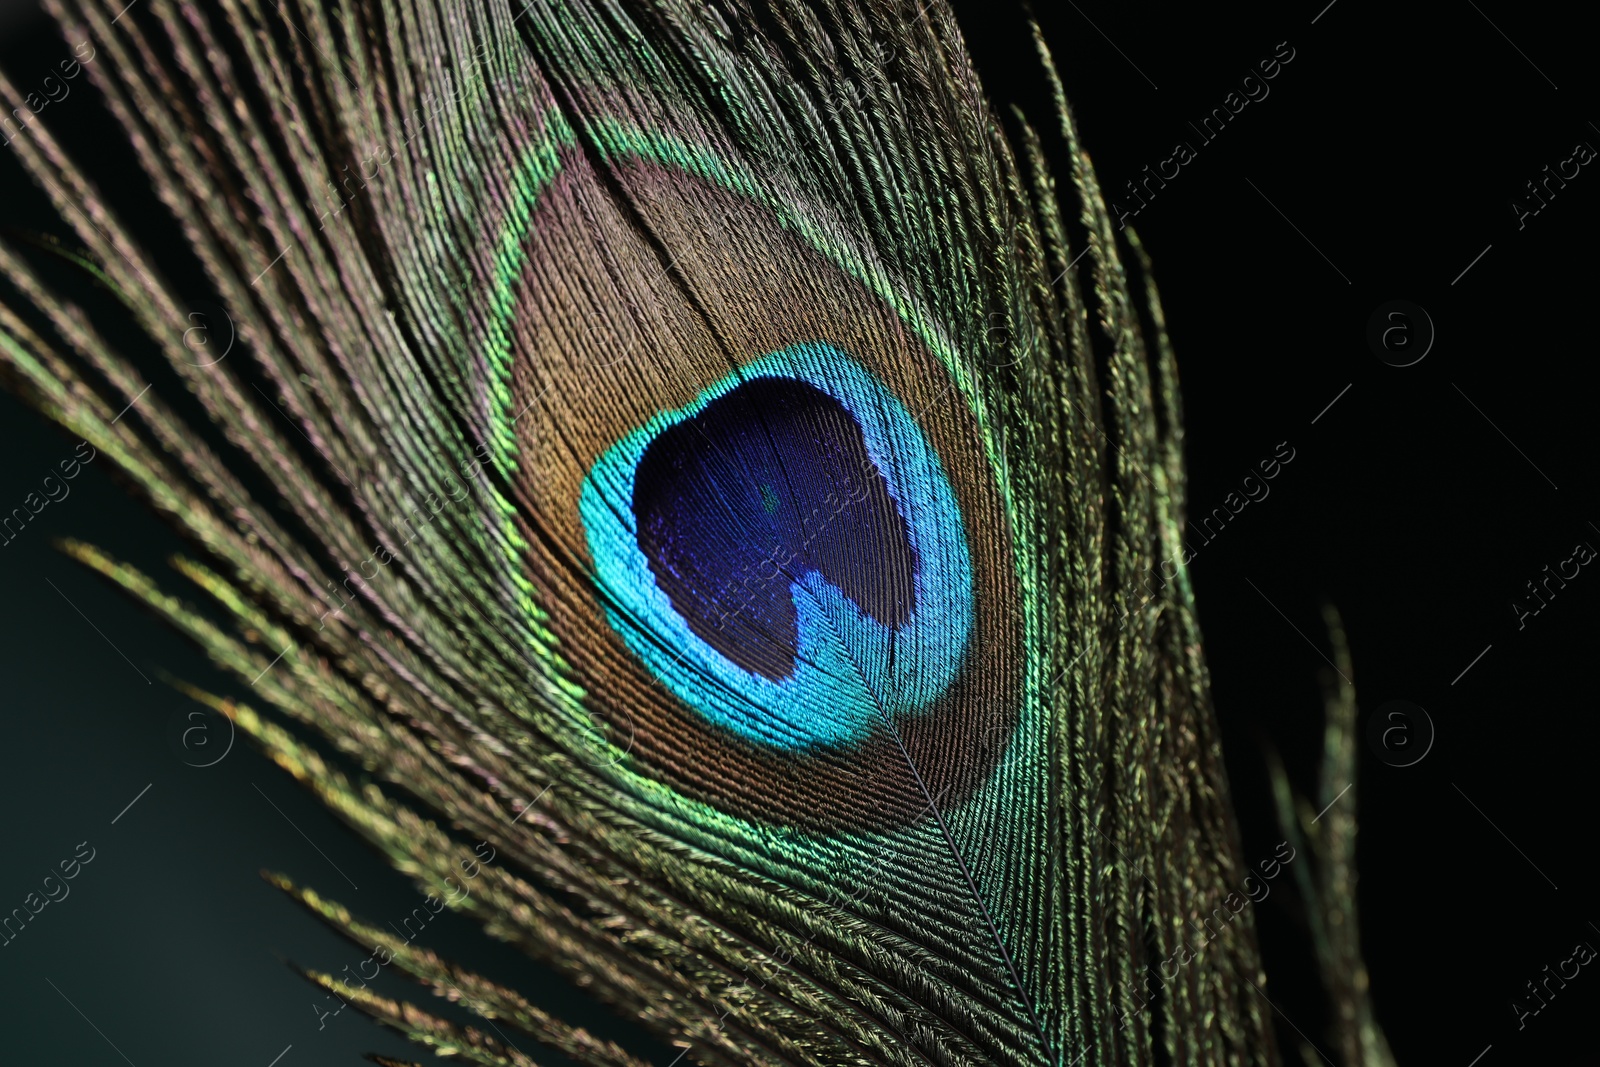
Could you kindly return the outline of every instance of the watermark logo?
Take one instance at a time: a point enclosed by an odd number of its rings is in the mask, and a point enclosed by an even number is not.
[[[587,726],[580,730],[580,739],[572,751],[573,756],[590,767],[602,769],[618,765],[631,753],[635,740],[635,725],[632,716],[626,711],[618,710],[607,714],[604,725],[592,718]]]
[[[230,718],[210,708],[192,708],[175,712],[168,720],[166,734],[169,749],[188,767],[206,768],[217,765],[231,752],[235,739],[235,726]]]
[[[1391,767],[1407,767],[1416,765],[1430,753],[1435,737],[1434,726],[1426,710],[1412,702],[1404,700],[1393,700],[1381,705],[1368,721],[1366,731],[1369,747],[1380,761]]]
[[[236,339],[237,333],[231,316],[219,306],[203,301],[196,304],[187,317],[189,324],[183,334],[183,345],[190,355],[184,358],[190,365],[203,368],[215,365],[228,355]]]
[[[1421,306],[1406,300],[1392,300],[1381,305],[1370,315],[1367,326],[1367,339],[1370,350],[1384,363],[1396,367],[1408,367],[1418,363],[1427,356],[1435,340],[1435,330],[1430,316]]]

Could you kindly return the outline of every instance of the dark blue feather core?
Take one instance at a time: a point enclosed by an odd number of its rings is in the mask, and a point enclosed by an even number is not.
[[[915,609],[916,550],[884,478],[868,454],[859,423],[840,402],[805,381],[759,377],[740,385],[652,439],[639,464],[632,503],[639,545],[659,586],[694,634],[742,668],[775,681],[790,676],[798,649],[796,597],[807,595],[801,580],[815,572],[877,622],[897,630]]]

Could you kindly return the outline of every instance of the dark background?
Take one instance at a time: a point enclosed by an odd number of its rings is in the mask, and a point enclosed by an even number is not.
[[[1248,860],[1268,857],[1280,838],[1267,791],[1266,753],[1281,752],[1301,790],[1313,788],[1328,646],[1320,605],[1336,604],[1347,624],[1364,718],[1395,698],[1422,705],[1437,732],[1429,755],[1412,767],[1385,766],[1362,741],[1358,787],[1339,802],[1359,805],[1361,917],[1376,1006],[1401,1064],[1592,1063],[1600,979],[1586,969],[1520,1031],[1510,1002],[1582,940],[1600,946],[1591,785],[1598,739],[1591,682],[1600,580],[1588,566],[1520,630],[1510,603],[1583,540],[1600,547],[1600,498],[1593,469],[1590,306],[1599,179],[1588,166],[1520,229],[1510,202],[1582,140],[1600,148],[1587,19],[1574,9],[1466,1],[1408,10],[1361,0],[1162,11],[1070,1],[1041,15],[1107,195],[1188,141],[1198,152],[1133,221],[1154,258],[1184,382],[1193,514],[1209,512],[1284,441],[1296,452],[1269,488],[1199,550],[1191,565]],[[48,906],[0,956],[0,1026],[17,1061],[259,1064],[350,1063],[367,1049],[417,1057],[406,1043],[349,1012],[318,1025],[318,997],[282,960],[335,971],[364,957],[259,881],[258,868],[280,869],[378,919],[404,917],[420,900],[407,883],[242,742],[213,768],[186,766],[168,731],[193,706],[163,684],[159,670],[228,692],[230,687],[193,649],[50,547],[54,536],[82,536],[151,571],[178,546],[169,531],[116,490],[101,459],[0,554],[4,849],[0,912],[9,912],[84,840],[97,851],[64,901]],[[1289,886],[1285,880],[1257,910],[1287,1059],[1305,1035],[1327,1051],[1322,1003]],[[996,96],[1049,125],[1049,106],[1011,5],[971,2],[957,8]],[[22,500],[75,443],[0,393],[0,504]],[[426,941],[531,993],[570,996],[540,969],[447,913]],[[0,9],[0,65],[24,87],[70,52],[48,24],[14,2]],[[1367,344],[1368,317],[1395,298],[1426,308],[1438,335],[1421,363],[1390,367]],[[85,78],[43,118],[77,152],[122,161]],[[1282,42],[1296,55],[1210,145],[1189,129]],[[58,231],[8,155],[0,153],[0,226]],[[126,202],[138,204],[140,178],[130,168]]]

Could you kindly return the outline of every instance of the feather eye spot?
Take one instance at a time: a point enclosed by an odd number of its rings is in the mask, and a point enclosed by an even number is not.
[[[713,384],[683,409],[659,413],[598,458],[585,481],[579,505],[608,620],[636,656],[672,693],[710,723],[764,747],[795,751],[852,745],[894,729],[897,718],[926,714],[961,669],[973,625],[973,568],[959,509],[941,463],[905,409],[879,381],[833,345],[812,342],[769,354]]]

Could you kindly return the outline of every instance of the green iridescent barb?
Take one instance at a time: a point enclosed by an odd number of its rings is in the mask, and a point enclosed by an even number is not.
[[[11,387],[106,456],[203,551],[178,567],[216,606],[201,612],[89,545],[68,550],[151,606],[247,683],[250,704],[198,692],[423,888],[708,1064],[1275,1064],[1250,910],[1202,925],[1249,873],[1239,855],[1186,571],[1179,567],[1184,477],[1175,367],[1142,251],[1114,226],[1059,93],[1067,167],[1059,187],[1032,127],[994,113],[943,1],[343,0],[335,5],[223,0],[215,13],[172,0],[50,0],[51,10],[99,88],[213,289],[201,314],[36,121],[10,143],[99,273],[171,365],[149,379],[12,247],[1,243],[0,364]],[[282,879],[307,908],[432,991],[581,1063],[633,1065],[633,1054]],[[532,1063],[510,1043],[323,974],[310,980],[437,1052],[491,1065]],[[197,433],[168,401],[190,390],[217,433]],[[1157,967],[1199,941],[1201,962],[1169,976]],[[361,768],[355,779],[307,742],[331,744]]]

